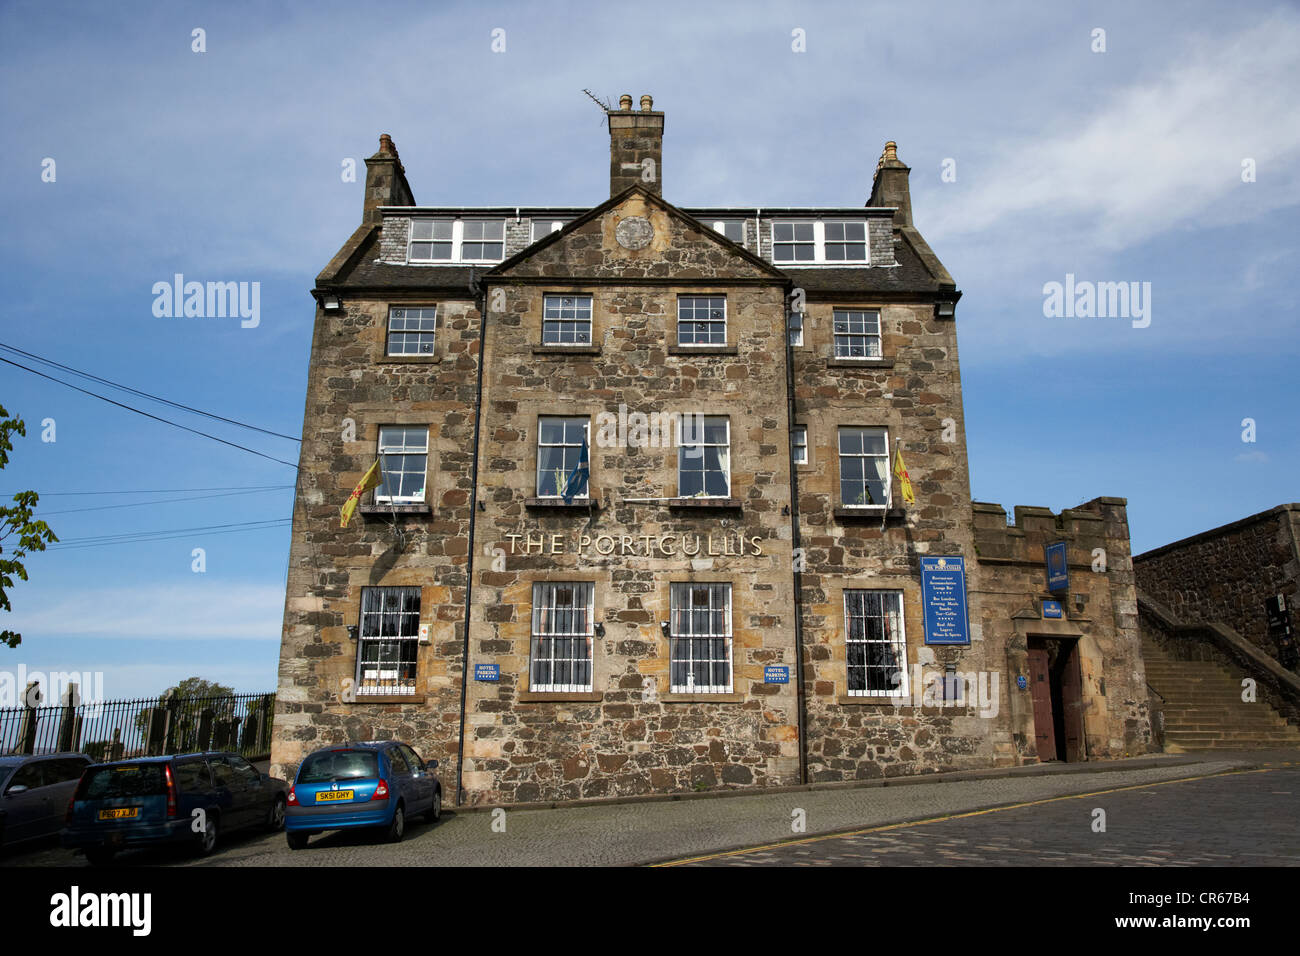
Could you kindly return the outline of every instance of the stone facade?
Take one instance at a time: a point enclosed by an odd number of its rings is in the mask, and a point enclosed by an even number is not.
[[[1278,646],[1269,636],[1264,600],[1281,593],[1292,608],[1300,598],[1300,505],[1292,502],[1144,553],[1133,559],[1139,588],[1165,605],[1182,621],[1189,624],[1223,623],[1270,656],[1278,660]],[[1296,625],[1300,621],[1292,611]]]
[[[662,116],[646,100],[611,113],[610,199],[592,209],[429,209],[416,206],[391,139],[368,162],[364,222],[316,280],[317,307],[286,602],[272,770],[290,776],[306,752],[346,740],[399,737],[440,762],[444,785],[466,803],[505,804],[837,780],[1036,761],[1031,719],[1016,681],[1031,634],[1079,643],[1089,758],[1143,751],[1149,743],[1123,500],[1102,498],[1061,516],[1022,508],[1012,529],[998,507],[971,504],[952,279],[912,224],[906,169],[888,143],[867,208],[682,210],[662,198]],[[424,489],[398,504],[365,492],[353,522],[341,528],[337,510],[376,458],[381,427],[428,429]],[[574,634],[590,676],[563,687],[533,683],[535,655],[545,653],[544,596],[556,584],[591,589],[590,615]],[[970,644],[927,647],[919,562],[925,556],[963,556],[967,568]],[[407,263],[411,219],[420,217],[501,222],[498,262]],[[855,263],[773,264],[773,221],[862,221],[868,253]],[[722,665],[701,686],[673,656],[686,615],[672,596],[707,592],[728,593]],[[418,588],[418,614],[399,663],[359,665],[366,588]],[[892,454],[901,446],[916,494],[911,504],[888,477],[869,502],[846,500],[841,433],[876,429]],[[542,490],[540,425],[553,415],[587,423],[588,486],[571,501]],[[703,499],[686,490],[679,428],[699,414],[726,422],[725,491]],[[1069,540],[1071,561],[1089,567],[1094,546],[1112,556],[1107,570],[1078,574],[1067,620],[1042,622],[1043,542],[1053,535]],[[877,647],[848,647],[848,603],[883,610],[861,628],[885,627],[894,648],[893,691],[851,685]],[[679,296],[725,300],[723,340],[701,345],[678,341]],[[438,311],[429,352],[388,355],[389,310],[405,306]],[[565,344],[543,341],[546,297],[591,297],[589,337]],[[836,358],[836,309],[879,316],[879,355]],[[745,220],[745,244],[731,243],[711,227],[716,220]],[[790,309],[802,310],[803,342],[785,346]],[[807,462],[791,455],[793,427],[807,430]],[[946,668],[964,688],[931,696]],[[532,242],[532,221],[568,224]]]

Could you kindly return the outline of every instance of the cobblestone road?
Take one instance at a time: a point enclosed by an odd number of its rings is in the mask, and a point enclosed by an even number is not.
[[[404,842],[393,846],[375,841],[373,835],[335,833],[314,837],[306,850],[290,852],[282,834],[232,837],[214,857],[202,861],[177,850],[140,850],[121,854],[118,865],[211,866],[628,865],[688,857],[793,839],[792,824],[801,810],[808,835],[874,827],[1068,795],[1218,773],[1240,765],[1228,760],[1210,760],[1193,765],[939,782],[932,780],[907,785],[762,794],[738,797],[504,812],[505,832],[494,832],[492,813],[447,813],[438,825],[412,824]],[[1069,863],[1068,853],[1090,851],[1094,862],[1118,862],[1114,857],[1096,856],[1102,839],[1136,854],[1129,806],[1144,807],[1158,817],[1163,800],[1180,809],[1168,815],[1186,814],[1198,784],[1172,784],[1126,795],[1110,795],[1086,807],[1079,801],[971,818],[959,827],[989,826],[999,835],[982,838],[972,829],[958,829],[942,849],[947,856],[921,859],[925,838],[895,831],[872,849],[896,849],[895,862],[974,862],[969,857],[1011,847],[998,862],[1036,862],[1030,856]],[[1250,793],[1245,802],[1269,800],[1239,812],[1253,834],[1277,837],[1273,858],[1244,856],[1234,862],[1296,862],[1296,773],[1238,774],[1211,785],[1205,792],[1232,803],[1233,792]],[[1028,844],[1008,842],[1018,835],[998,817],[1023,812],[1070,820],[1059,836],[1046,829]],[[85,859],[51,845],[5,858],[6,865],[83,866]],[[1149,855],[1176,851],[1197,833],[1196,825],[1170,831]],[[811,846],[762,852],[798,854],[780,862],[821,860],[817,853],[849,852],[839,845],[821,850]],[[1091,834],[1088,813],[1093,805],[1109,807],[1108,835]],[[1254,845],[1243,839],[1234,851],[1211,841],[1207,854],[1232,854]],[[1215,832],[1239,810],[1221,808]]]
[[[1208,778],[1156,784],[1080,797],[1057,798],[1027,806],[990,811],[839,836],[688,861],[688,865],[727,866],[967,866],[1100,866],[1300,866],[1300,769],[1237,772]],[[1105,811],[1105,832],[1093,832],[1094,810]]]

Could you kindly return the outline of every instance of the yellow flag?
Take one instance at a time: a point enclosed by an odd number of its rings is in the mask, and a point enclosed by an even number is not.
[[[893,473],[897,480],[904,500],[908,504],[915,504],[914,490],[901,453],[901,443],[896,443],[893,469]]]
[[[382,478],[379,459],[378,458],[362,478],[340,510],[340,528],[346,528],[355,510],[361,496],[364,492],[381,484]]]

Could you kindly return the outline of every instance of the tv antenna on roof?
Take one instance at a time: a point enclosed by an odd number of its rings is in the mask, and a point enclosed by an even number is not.
[[[608,113],[613,111],[612,107],[608,101],[603,101],[598,98],[588,89],[584,88],[583,91],[591,100],[601,107],[604,112]]]

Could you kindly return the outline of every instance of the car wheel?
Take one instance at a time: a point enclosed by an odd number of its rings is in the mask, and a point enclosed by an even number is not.
[[[287,844],[291,850],[299,850],[307,847],[309,839],[309,834],[302,832],[295,832],[291,831],[286,833]]]
[[[205,821],[205,826],[199,840],[199,851],[202,856],[210,856],[215,850],[218,842],[219,828],[217,817],[212,813],[207,813]]]
[[[286,800],[282,797],[276,797],[273,801],[267,825],[268,829],[272,832],[276,832],[281,830],[285,827],[286,805]]]
[[[102,866],[111,862],[115,854],[114,849],[103,847],[88,847],[85,851],[85,855],[88,862],[93,866]]]
[[[425,821],[430,824],[436,823],[441,817],[441,794],[440,790],[435,790],[432,805],[425,815]]]
[[[401,842],[404,836],[405,830],[405,818],[404,807],[399,803],[395,810],[386,835],[387,842],[394,843]]]

